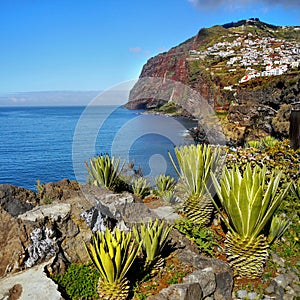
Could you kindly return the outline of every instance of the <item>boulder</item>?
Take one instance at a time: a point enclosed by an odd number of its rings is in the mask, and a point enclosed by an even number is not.
[[[231,299],[232,295],[233,281],[233,273],[229,265],[225,262],[217,259],[204,257],[195,252],[190,249],[185,249],[177,254],[180,261],[191,264],[193,266],[197,269],[202,271],[206,269],[211,270],[215,276],[215,280],[216,288],[213,294],[214,295],[214,299],[219,300]]]
[[[47,262],[22,272],[11,275],[4,278],[0,279],[0,299],[36,300],[40,299],[51,300],[62,300],[63,298],[58,290],[58,286],[48,277],[45,271],[45,268],[48,263]]]
[[[200,285],[202,292],[202,297],[206,297],[213,294],[215,292],[216,288],[216,276],[212,267],[207,267],[209,268],[200,269],[195,271],[184,278],[183,279],[183,283],[188,284],[197,283]]]
[[[200,285],[197,283],[191,283],[189,284],[175,284],[168,287],[162,290],[156,295],[151,296],[146,299],[150,300],[199,300],[203,299],[203,294]]]
[[[12,216],[2,208],[0,208],[0,245],[1,249],[0,254],[0,262],[1,260],[0,269],[0,278],[8,274],[18,271],[22,268],[26,254],[25,250],[29,243],[29,237],[27,232],[22,221],[17,219]]]
[[[81,194],[80,185],[77,181],[72,181],[68,179],[63,179],[63,180],[56,182],[51,182],[44,184],[40,185],[38,189],[38,195],[40,199],[41,203],[46,203],[48,204],[54,201],[63,201],[70,198],[75,197]]]
[[[0,184],[0,206],[5,210],[12,216],[17,216],[27,211],[32,209],[34,206],[38,204],[38,198],[36,194],[32,191],[27,189],[6,184]]]

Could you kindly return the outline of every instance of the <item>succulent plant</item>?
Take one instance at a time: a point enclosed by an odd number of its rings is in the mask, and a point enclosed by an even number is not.
[[[268,243],[270,244],[274,242],[276,240],[282,237],[282,236],[288,228],[290,224],[290,220],[288,219],[284,216],[279,216],[275,215],[272,219],[269,232],[268,239]]]
[[[91,183],[96,186],[100,186],[110,190],[113,190],[115,187],[119,178],[119,176],[124,165],[120,167],[120,158],[115,159],[115,157],[110,157],[107,153],[106,155],[102,155],[92,158],[89,163],[85,162],[85,165],[90,176]]]
[[[278,141],[278,140],[271,136],[266,136],[261,140],[260,141],[254,140],[248,141],[245,146],[247,147],[251,147],[253,148],[262,150],[266,148],[273,148],[276,144]]]
[[[212,200],[222,216],[225,224],[229,230],[226,235],[225,243],[227,258],[236,275],[243,277],[254,278],[261,276],[268,254],[267,250],[269,246],[268,235],[270,233],[265,233],[269,222],[271,221],[276,210],[288,192],[290,185],[287,185],[285,189],[279,189],[279,184],[282,175],[280,171],[276,176],[274,171],[267,177],[267,168],[256,166],[252,169],[249,163],[241,174],[239,167],[229,170],[225,167],[220,183],[218,181],[216,177],[212,173],[212,178],[221,204],[225,211],[225,217],[222,213],[219,207],[213,199]],[[284,230],[286,223],[280,225],[278,230],[274,230],[278,223],[275,219],[273,226],[273,231],[270,237],[272,240]]]
[[[123,300],[127,299],[130,287],[129,282],[125,276],[132,265],[138,254],[142,244],[141,240],[137,246],[131,239],[131,231],[126,234],[118,229],[116,229],[112,232],[107,229],[104,233],[99,231],[93,236],[90,245],[85,245],[88,254],[94,264],[101,274],[98,283],[98,292],[100,299]]]
[[[139,177],[139,178],[133,180],[132,183],[132,188],[134,195],[141,198],[146,197],[144,196],[148,193],[150,186],[150,184],[148,183],[147,179],[143,177]]]
[[[209,183],[211,171],[216,171],[217,166],[223,165],[220,162],[220,156],[221,152],[220,148],[214,148],[209,145],[188,145],[175,148],[175,153],[179,168],[177,166],[169,152],[169,155],[174,168],[179,176],[181,184],[182,184],[187,196],[183,204],[183,210],[187,217],[193,221],[194,223],[204,225],[210,222],[211,216],[214,208],[211,200],[207,193],[207,184]]]
[[[164,260],[161,256],[161,252],[162,252],[168,240],[168,236],[173,228],[173,226],[165,226],[164,220],[160,222],[157,218],[154,223],[150,221],[146,224],[142,223],[139,230],[136,226],[133,226],[133,231],[137,242],[140,243],[142,242],[142,249],[145,259],[145,269],[152,268],[154,273],[163,266]]]
[[[173,177],[161,174],[155,178],[155,184],[157,189],[157,193],[160,198],[164,201],[169,203],[172,202],[172,198],[174,197],[174,191],[176,183],[176,181]]]
[[[297,181],[293,182],[292,187],[292,191],[296,197],[300,200],[300,179]]]

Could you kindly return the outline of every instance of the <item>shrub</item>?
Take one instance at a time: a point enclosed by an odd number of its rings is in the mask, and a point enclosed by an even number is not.
[[[189,239],[196,244],[200,251],[200,252],[209,256],[213,256],[215,246],[219,245],[218,244],[216,239],[215,234],[210,228],[203,227],[200,225],[194,224],[192,221],[185,218],[182,218],[177,221],[176,220],[175,228]]]
[[[74,300],[81,299],[94,299],[98,298],[97,285],[99,277],[99,273],[97,269],[91,264],[84,264],[82,265],[72,264],[68,266],[68,267],[65,273],[51,276],[54,281],[62,288],[69,298]]]
[[[164,265],[164,259],[160,256],[168,240],[168,237],[173,227],[171,226],[164,226],[164,221],[159,222],[157,218],[154,223],[151,221],[149,221],[146,226],[145,223],[141,224],[139,231],[136,226],[133,226],[133,231],[137,242],[142,244],[142,248],[145,259],[145,269],[153,268],[154,273],[155,272]]]

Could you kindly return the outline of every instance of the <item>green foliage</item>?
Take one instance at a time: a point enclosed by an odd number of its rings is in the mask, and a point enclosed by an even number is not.
[[[41,183],[42,182],[38,179],[36,182],[36,189],[38,197],[40,201],[40,204],[48,205],[52,203],[53,200],[47,195],[46,194],[45,185]]]
[[[174,195],[174,191],[176,183],[176,180],[173,178],[169,176],[161,174],[155,178],[155,183],[157,190],[157,195],[164,201],[168,203],[172,202],[172,199]]]
[[[166,103],[157,109],[156,111],[161,112],[167,114],[175,114],[179,112],[180,110],[179,106],[178,108],[177,105],[173,102],[168,102]]]
[[[125,276],[135,259],[141,246],[141,242],[137,248],[132,241],[131,243],[131,232],[126,234],[118,229],[112,232],[106,229],[105,233],[98,231],[92,238],[92,242],[88,245],[86,245],[86,249],[92,261],[99,271],[102,278],[106,281],[112,283],[121,279]]]
[[[137,247],[131,240],[131,232],[125,233],[117,229],[112,232],[107,229],[104,233],[99,231],[93,236],[90,245],[85,245],[88,254],[93,263],[99,271],[100,275],[100,278],[98,286],[98,292],[101,297],[112,297],[112,299],[126,299],[129,291],[129,282],[125,277],[130,268],[135,260],[142,245],[141,241]]]
[[[182,219],[177,220],[175,226],[176,229],[183,234],[189,239],[195,243],[199,249],[201,253],[211,256],[213,256],[215,246],[217,246],[218,245],[216,237],[214,232],[210,229],[206,227],[202,227],[201,225],[194,224],[191,220],[184,218],[180,218]]]
[[[268,170],[273,170],[275,173],[282,172],[281,181],[279,185],[279,189],[284,189],[291,182],[295,182],[296,185],[300,178],[300,171],[299,167],[300,163],[300,149],[296,150],[296,151],[290,147],[288,139],[281,142],[277,142],[274,146],[263,149],[246,148],[248,149],[239,148],[234,152],[232,151],[228,153],[226,160],[226,166],[230,169],[237,167],[239,167],[240,171],[244,171],[247,165],[251,164],[252,168],[256,166],[266,166]],[[300,202],[293,188],[290,191],[282,201],[277,211],[284,214],[293,222],[298,220],[300,216]],[[269,174],[266,174],[268,179]]]
[[[289,228],[284,234],[281,239],[277,240],[270,248],[280,256],[286,258],[284,259],[291,258],[295,258],[300,256],[300,222],[299,219],[297,223],[292,223],[289,227]],[[298,266],[299,272],[300,270],[300,266]]]
[[[185,275],[185,273],[181,272],[176,272],[176,274],[173,274],[175,275],[166,281],[169,284],[178,284],[181,278],[182,279]]]
[[[206,189],[206,185],[210,177],[210,172],[215,169],[219,156],[220,152],[218,148],[213,149],[213,147],[209,145],[199,145],[192,145],[177,147],[175,149],[175,153],[179,167],[179,169],[169,152],[169,156],[175,170],[179,176],[186,191],[189,197],[199,198],[204,195]]]
[[[132,182],[132,188],[134,195],[135,195],[140,198],[144,198],[149,192],[150,185],[147,180],[147,179],[143,177],[141,177],[134,179]]]
[[[278,210],[278,212],[282,214],[287,216],[291,221],[292,223],[296,224],[300,218],[300,211],[299,190],[297,193],[297,185],[299,189],[299,186],[300,180],[296,181],[298,182],[292,182],[291,189],[285,198],[282,202]]]
[[[73,300],[82,299],[98,299],[97,286],[99,275],[98,270],[90,264],[86,264],[80,265],[72,264],[68,266],[68,267],[65,273],[51,276],[54,281],[63,289],[70,299],[75,299]]]
[[[226,233],[225,245],[228,262],[234,270],[235,274],[243,277],[254,278],[260,277],[263,272],[263,268],[268,256],[267,250],[270,242],[272,242],[280,236],[287,228],[289,222],[276,218],[271,224],[271,232],[268,226],[270,221],[272,221],[274,213],[290,189],[290,184],[283,189],[279,189],[279,185],[282,174],[280,171],[277,176],[273,170],[267,178],[267,170],[265,166],[261,168],[256,165],[253,169],[249,163],[242,173],[237,166],[229,171],[225,166],[223,175],[220,184],[212,173],[212,178],[221,204],[225,210],[225,217],[221,210],[214,200],[212,199],[224,222],[229,231]],[[271,239],[268,241],[266,237],[268,234]]]
[[[108,154],[104,155],[101,155],[97,157],[91,158],[89,164],[85,161],[85,165],[90,176],[90,180],[93,185],[103,187],[107,189],[112,190],[116,187],[120,174],[124,164],[120,167],[120,158],[116,159],[114,157],[110,158]]]
[[[273,148],[276,144],[278,141],[278,140],[271,136],[267,136],[263,138],[262,143],[264,148]]]
[[[297,181],[293,182],[292,191],[299,201],[300,201],[300,179]]]
[[[224,219],[225,223],[229,230],[236,233],[242,237],[256,237],[262,233],[268,223],[272,218],[274,213],[289,190],[290,184],[284,189],[278,189],[282,174],[280,171],[276,176],[274,171],[272,171],[268,181],[266,180],[267,168],[256,166],[252,169],[249,163],[242,174],[237,167],[231,170],[225,167],[220,184],[216,178],[212,173],[212,178],[220,201],[226,212],[228,219]],[[218,210],[218,205],[214,202]]]
[[[169,154],[171,161],[175,170],[179,176],[181,185],[186,194],[186,198],[183,205],[183,209],[189,219],[190,218],[195,222],[201,224],[209,223],[213,209],[213,205],[209,197],[206,196],[207,189],[207,185],[210,179],[211,171],[217,172],[216,168],[221,166],[220,154],[221,152],[220,148],[214,148],[209,145],[193,145],[177,147],[175,149],[175,153],[179,168],[177,166],[169,152]]]
[[[41,184],[41,182],[39,178],[36,182],[36,190],[39,197],[41,197],[44,191],[44,186],[45,185]]]
[[[268,170],[273,170],[277,172],[282,171],[283,175],[282,177],[282,181],[289,182],[293,180],[297,181],[300,177],[300,172],[299,168],[300,160],[300,149],[296,150],[296,151],[291,148],[288,140],[286,140],[281,142],[277,142],[274,146],[262,149],[248,148],[247,149],[239,148],[235,151],[229,152],[226,159],[226,166],[229,168],[235,168],[237,165],[242,172],[249,162],[253,167],[257,165],[261,167],[265,165]]]
[[[273,137],[269,136],[265,136],[261,141],[254,140],[252,141],[248,141],[245,146],[247,147],[251,147],[253,148],[262,150],[267,148],[271,148],[275,147],[275,146],[278,141],[278,140]]]
[[[260,141],[254,140],[250,140],[252,141],[248,141],[245,146],[248,147],[259,149],[261,147],[262,143]]]
[[[149,295],[147,295],[143,293],[135,292],[135,296],[136,296],[138,300],[146,300],[147,299]]]
[[[282,237],[282,236],[288,228],[290,224],[290,219],[289,221],[286,217],[280,216],[275,215],[272,219],[270,228],[269,233],[268,240],[269,244],[273,243],[276,240]]]
[[[165,226],[164,221],[159,222],[157,218],[154,223],[150,220],[146,225],[142,223],[139,230],[136,226],[133,226],[133,230],[135,238],[138,243],[142,243],[142,248],[145,259],[146,257],[145,266],[147,268],[152,266],[161,258],[161,254],[168,240],[168,236],[173,228],[173,226]]]

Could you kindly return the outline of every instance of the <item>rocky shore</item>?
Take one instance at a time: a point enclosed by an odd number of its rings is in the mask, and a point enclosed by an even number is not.
[[[22,188],[4,184],[0,185],[0,243],[1,247],[0,284],[0,299],[64,299],[57,286],[48,276],[50,274],[64,272],[69,263],[86,263],[89,259],[84,247],[84,242],[89,242],[93,232],[105,226],[126,229],[132,224],[157,218],[164,219],[168,222],[172,222],[179,217],[172,207],[167,205],[150,206],[140,200],[129,193],[122,193],[118,194],[92,186],[80,185],[76,182],[65,179],[56,183],[47,183],[38,194]],[[243,290],[233,291],[233,277],[232,272],[227,263],[221,260],[205,257],[201,255],[195,245],[188,240],[176,230],[172,231],[171,242],[175,254],[181,262],[194,268],[194,272],[185,277],[182,284],[171,285],[154,296],[147,298],[152,300],[173,299],[183,299],[187,300],[204,299],[294,299],[300,298],[299,274],[294,266],[287,266],[282,259],[272,253],[272,259],[278,266],[278,272],[267,288],[260,295]]]

